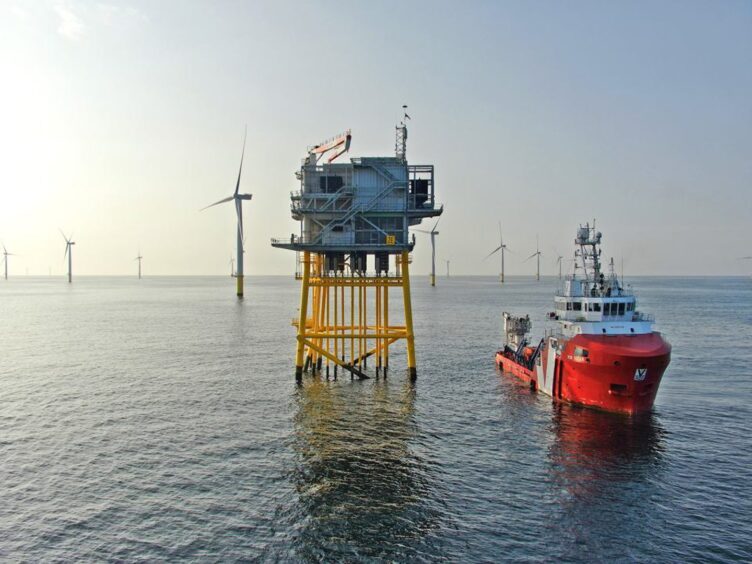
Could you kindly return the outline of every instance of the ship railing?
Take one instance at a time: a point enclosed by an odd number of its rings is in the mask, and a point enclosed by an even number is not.
[[[563,333],[558,329],[553,328],[549,328],[544,331],[544,339],[553,338],[558,340],[562,340],[565,338]]]
[[[649,314],[640,312],[634,312],[632,317],[632,321],[646,322],[651,323],[655,323],[655,317],[653,314]]]

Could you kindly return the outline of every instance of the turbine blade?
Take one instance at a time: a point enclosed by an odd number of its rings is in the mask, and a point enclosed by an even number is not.
[[[503,248],[502,247],[501,245],[494,250],[492,252],[485,256],[483,260],[485,260]]]
[[[436,222],[431,231],[435,231],[437,226],[439,226],[438,225],[440,221],[441,217],[440,215]]]
[[[59,228],[59,230],[61,234],[66,242],[69,242],[69,238],[66,236],[62,230],[62,229]]]
[[[426,230],[420,229],[415,229],[413,230],[419,232],[429,234],[432,232]]]
[[[243,161],[247,135],[247,124],[245,128],[244,138],[240,164],[238,177],[234,193],[235,197],[238,193],[239,189],[239,185],[241,177]]]
[[[752,259],[752,256],[743,256],[745,257],[740,257],[736,260],[748,260]]]
[[[198,211],[202,211],[211,207],[218,205],[222,203],[228,202],[234,199],[234,195],[229,197],[225,198],[210,205],[205,207]]]

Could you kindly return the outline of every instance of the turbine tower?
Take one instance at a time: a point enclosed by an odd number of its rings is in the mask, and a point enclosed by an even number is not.
[[[449,278],[449,268],[450,260],[446,260],[446,277]]]
[[[564,257],[560,255],[557,254],[557,262],[559,270],[559,279],[562,279],[562,262]]]
[[[235,189],[233,195],[218,201],[202,209],[201,211],[220,204],[234,200],[235,204],[237,219],[237,268],[236,272],[237,284],[237,294],[238,298],[243,298],[244,292],[244,272],[243,265],[244,243],[243,225],[242,200],[252,200],[252,194],[240,194],[239,190],[247,133],[247,127],[244,138],[239,171]]]
[[[72,245],[75,245],[76,243],[72,241],[72,237],[67,237],[62,230],[60,230],[61,234],[66,242],[66,246],[64,256],[64,261],[67,256],[68,262],[68,282],[72,284]]]
[[[138,255],[134,260],[138,260],[138,279],[142,279],[142,275],[141,262],[143,258],[139,249]]]
[[[235,277],[235,264],[234,266],[235,261],[233,257],[231,256],[229,261],[228,264],[229,264],[231,268],[230,275],[231,277]]]
[[[435,236],[439,234],[436,228],[441,218],[440,216],[439,218],[433,227],[430,231],[420,229],[416,229],[416,231],[424,233],[429,234],[431,238],[432,259],[431,282],[431,286],[435,287],[436,283],[435,256]]]
[[[485,257],[484,260],[485,260],[497,252],[501,251],[501,266],[500,281],[502,285],[505,280],[505,265],[504,256],[505,252],[511,252],[503,242],[503,238],[501,224],[499,221],[500,245]]]
[[[529,256],[524,262],[526,262],[532,258],[537,256],[537,263],[536,280],[540,280],[540,258],[542,254],[539,248],[539,244],[538,237],[536,234],[536,252]]]
[[[14,256],[14,254],[13,253],[9,253],[3,243],[3,250],[4,272],[4,277],[6,281],[8,278],[8,256]]]

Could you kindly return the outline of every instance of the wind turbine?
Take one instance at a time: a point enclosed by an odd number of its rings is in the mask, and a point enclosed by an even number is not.
[[[564,258],[563,256],[559,254],[557,249],[554,247],[553,249],[556,255],[556,262],[558,266],[559,272],[559,279],[563,278],[562,277],[562,262]]]
[[[220,204],[234,200],[235,204],[237,219],[237,268],[236,272],[237,284],[237,297],[242,298],[244,294],[244,276],[243,263],[244,245],[242,200],[252,200],[252,194],[240,194],[239,190],[247,133],[247,126],[244,138],[238,177],[235,189],[233,195],[218,201],[202,209],[201,211]]]
[[[445,260],[446,264],[446,277],[449,278],[449,268],[450,260]]]
[[[536,279],[540,281],[540,258],[542,254],[539,248],[538,236],[536,234],[536,252],[529,256],[524,262],[526,262],[532,258],[537,256],[537,264]]]
[[[142,279],[141,262],[143,258],[143,257],[140,252],[140,250],[139,249],[138,255],[134,260],[138,260],[138,279]]]
[[[231,266],[231,270],[230,275],[231,277],[235,277],[235,271],[234,262],[235,262],[233,257],[231,256],[228,264]]]
[[[501,266],[500,281],[503,285],[505,279],[504,258],[505,252],[511,252],[503,242],[503,238],[501,224],[499,221],[500,245],[485,257],[484,260],[485,260],[497,252],[501,250]]]
[[[3,249],[4,271],[4,276],[6,281],[8,278],[8,256],[14,256],[14,254],[13,253],[9,253],[3,243]]]
[[[70,238],[65,235],[62,230],[60,230],[61,234],[64,238],[66,242],[66,247],[64,257],[64,261],[67,255],[68,261],[68,282],[72,284],[72,245],[75,245],[76,243],[72,241],[72,234]]]
[[[439,218],[430,231],[416,229],[416,231],[424,233],[429,234],[431,238],[432,256],[431,284],[431,286],[435,286],[436,277],[435,268],[435,236],[439,234],[436,228],[441,218]]]

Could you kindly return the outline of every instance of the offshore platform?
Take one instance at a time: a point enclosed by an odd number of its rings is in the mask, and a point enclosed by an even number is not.
[[[407,113],[396,128],[395,155],[390,157],[371,157],[351,158],[349,163],[333,163],[338,157],[349,150],[351,139],[350,131],[310,148],[296,176],[300,182],[300,190],[291,194],[292,217],[300,223],[300,233],[289,238],[272,240],[272,246],[297,251],[298,257],[296,277],[302,281],[299,316],[292,323],[297,327],[296,380],[300,384],[304,372],[330,375],[330,367],[336,379],[338,368],[348,371],[352,377],[368,378],[366,371],[369,357],[374,362],[376,376],[388,374],[390,346],[403,338],[406,342],[408,371],[412,381],[417,377],[410,289],[409,265],[415,238],[410,239],[408,228],[444,211],[434,200],[434,165],[408,165],[406,157]],[[390,292],[393,288],[396,294],[401,290],[403,319],[390,318]]]

